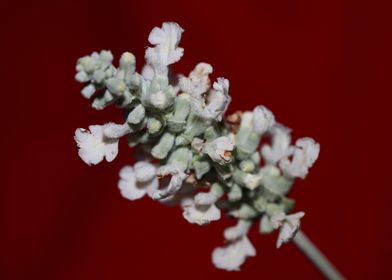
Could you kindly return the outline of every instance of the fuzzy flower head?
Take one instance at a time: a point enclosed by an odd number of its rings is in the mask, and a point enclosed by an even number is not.
[[[290,130],[277,122],[273,113],[263,105],[256,106],[252,111],[236,112],[225,118],[225,113],[231,101],[229,94],[229,80],[220,77],[211,85],[210,75],[214,69],[207,63],[198,63],[187,76],[170,72],[169,67],[183,56],[184,50],[179,45],[183,30],[176,22],[164,22],[161,27],[153,28],[147,40],[152,45],[146,49],[143,70],[139,74],[136,69],[136,57],[130,52],[123,52],[117,66],[113,65],[113,57],[110,51],[95,52],[78,60],[75,79],[83,84],[81,92],[84,97],[90,100],[92,109],[101,110],[113,104],[122,109],[123,121],[119,123],[107,123],[103,125],[91,125],[88,130],[79,128],[74,132],[80,158],[89,165],[101,162],[105,159],[110,162],[117,156],[120,138],[125,137],[129,147],[135,147],[134,156],[136,162],[133,166],[127,165],[120,170],[118,185],[121,194],[126,200],[134,201],[147,196],[166,205],[181,205],[184,220],[192,224],[205,225],[227,216],[238,221],[235,225],[225,229],[223,234],[227,246],[216,248],[212,254],[212,262],[217,268],[232,271],[240,270],[247,257],[257,254],[247,235],[254,223],[260,221],[260,233],[265,234],[279,228],[278,247],[292,239],[299,228],[303,212],[290,214],[295,201],[288,196],[296,178],[304,178],[319,155],[319,144],[310,138],[300,138],[292,146]],[[271,142],[264,145],[266,138]]]

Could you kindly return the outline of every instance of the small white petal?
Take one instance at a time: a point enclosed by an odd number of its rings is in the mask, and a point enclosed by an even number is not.
[[[148,47],[145,53],[145,58],[148,63],[154,68],[156,73],[167,75],[167,66],[176,62],[182,57],[183,53],[183,48],[177,48],[180,41],[182,32],[184,31],[177,23],[171,22],[162,23],[162,28],[154,27],[150,34],[148,39],[151,44],[155,45],[155,47]]]
[[[222,78],[218,78],[216,83],[215,81],[213,87],[214,89],[209,91],[205,96],[193,96],[192,101],[192,109],[196,115],[206,120],[212,120],[221,121],[224,114],[228,106],[231,101],[231,97],[228,95],[229,85],[229,80]],[[208,104],[207,104],[206,100],[208,100]]]
[[[109,138],[105,137],[103,131],[105,126],[96,125],[92,125],[88,127],[90,131],[83,129],[78,128],[75,132],[75,136],[74,138],[79,148],[79,155],[83,161],[90,165],[91,164],[97,164],[105,158],[109,163],[117,156],[118,152],[118,138]]]
[[[150,180],[142,182],[137,181],[135,169],[130,166],[124,166],[120,171],[120,178],[118,186],[123,197],[130,200],[135,200],[139,199],[143,197],[147,194],[151,197],[154,192],[158,189],[158,181],[156,177],[152,177]]]
[[[232,158],[231,151],[233,151],[235,146],[234,145],[231,141],[229,137],[225,136],[221,136],[212,141],[213,142],[206,143],[204,152],[207,153],[212,160],[222,165],[224,165],[231,162]]]
[[[183,183],[183,181],[187,178],[188,174],[184,173],[181,167],[175,164],[168,164],[163,166],[162,166],[158,169],[157,174],[161,176],[171,175],[171,178],[168,186],[164,189],[155,191],[152,197],[154,200],[158,200],[166,198],[174,194],[182,187]]]
[[[276,229],[280,227],[280,230],[276,245],[278,249],[283,243],[286,243],[292,240],[299,229],[300,225],[300,220],[305,214],[304,212],[300,212],[293,214],[289,215],[285,215],[283,212],[279,212],[271,217],[271,220],[272,226]]]
[[[279,164],[280,168],[283,170],[284,174],[290,177],[298,177],[304,179],[308,173],[308,169],[313,165],[317,158],[319,154],[320,149],[320,145],[310,138],[302,138],[297,140],[296,145],[293,156],[293,158],[291,161],[286,157],[281,160]]]
[[[138,161],[134,166],[136,176],[136,180],[139,182],[147,182],[154,178],[156,175],[156,167],[152,164],[146,161]]]
[[[216,204],[208,205],[200,205],[194,204],[192,205],[184,208],[183,215],[184,218],[190,223],[194,223],[200,225],[202,225],[210,223],[211,221],[215,221],[220,219],[221,215],[221,213],[219,209],[214,205]]]
[[[179,82],[179,86],[182,92],[188,93],[194,97],[200,97],[203,93],[207,92],[210,87],[210,83],[209,74],[213,73],[212,65],[205,63],[198,63],[195,68],[189,75],[189,77],[182,77]]]
[[[132,200],[136,200],[142,198],[146,193],[146,189],[144,188],[138,188],[136,184],[136,180],[134,171],[132,167],[130,166],[126,166],[121,169],[120,174],[120,179],[118,185],[119,188],[122,196],[127,199]]]
[[[263,134],[271,128],[272,128],[275,123],[275,118],[272,112],[269,110],[264,106],[257,106],[253,111],[253,130],[260,135]]]
[[[215,249],[212,254],[212,261],[214,265],[218,268],[230,271],[239,271],[241,266],[245,261],[248,256],[256,256],[256,251],[255,249],[247,237],[248,236],[243,236],[243,237],[234,241],[230,243],[225,247],[219,247]]]
[[[274,165],[282,159],[282,158],[290,156],[293,152],[293,147],[289,144],[291,144],[291,137],[289,129],[280,125],[277,125],[272,128],[272,145],[267,144],[262,146],[261,153],[265,161],[269,164]]]

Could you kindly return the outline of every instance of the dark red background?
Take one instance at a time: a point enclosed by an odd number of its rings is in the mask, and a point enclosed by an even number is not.
[[[112,121],[120,121],[121,113],[114,108],[99,112],[92,110],[79,93],[79,84],[74,81],[74,66],[77,58],[96,50],[111,49],[117,58],[125,50],[136,54],[140,67],[149,30],[165,21],[178,21],[186,31],[181,44],[185,49],[185,56],[174,69],[187,74],[197,62],[205,61],[214,65],[215,74],[230,79],[233,100],[229,111],[251,109],[258,104],[264,104],[272,110],[279,121],[293,128],[294,137],[311,136],[321,143],[321,155],[307,180],[298,182],[292,195],[297,199],[297,209],[307,211],[302,228],[336,264],[349,279],[391,279],[392,254],[391,197],[390,161],[391,125],[389,96],[391,92],[391,9],[376,1],[258,1],[216,2],[200,1],[28,1],[0,1],[1,156],[0,197],[0,279],[169,279],[319,279],[320,275],[291,243],[278,250],[274,248],[276,236],[259,236],[256,229],[251,232],[251,239],[257,250],[257,257],[249,259],[240,273],[229,273],[214,269],[209,257],[213,248],[223,243],[222,230],[233,222],[227,218],[204,228],[189,224],[183,219],[179,208],[167,208],[148,199],[132,203],[121,198],[116,186],[118,171],[122,166],[131,162],[131,152],[122,142],[119,157],[111,164],[88,167],[78,158],[73,136],[75,128]]]

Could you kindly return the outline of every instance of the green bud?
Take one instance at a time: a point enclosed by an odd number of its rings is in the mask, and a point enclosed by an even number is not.
[[[151,152],[151,153],[154,157],[158,159],[162,159],[166,158],[166,157],[173,146],[175,137],[174,135],[168,132],[165,132],[161,137],[157,145],[154,146]]]

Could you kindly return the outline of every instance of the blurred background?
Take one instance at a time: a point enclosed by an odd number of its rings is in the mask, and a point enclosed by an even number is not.
[[[292,243],[275,250],[276,233],[269,236],[260,236],[255,227],[249,236],[257,251],[257,257],[248,259],[240,273],[220,271],[213,267],[210,257],[213,248],[223,244],[222,230],[235,222],[227,218],[205,227],[188,224],[183,218],[180,208],[168,208],[147,198],[132,203],[121,197],[117,188],[118,172],[123,165],[132,163],[132,152],[122,140],[119,155],[113,163],[89,167],[79,159],[73,137],[76,128],[109,121],[120,122],[121,112],[112,106],[104,111],[94,111],[79,93],[80,85],[74,79],[76,59],[102,49],[111,49],[117,60],[123,51],[131,51],[136,55],[140,71],[149,30],[165,21],[177,21],[185,30],[181,46],[185,48],[184,58],[173,68],[176,72],[188,74],[197,62],[206,61],[214,66],[214,77],[223,76],[230,80],[230,93],[233,98],[229,111],[252,109],[262,103],[274,112],[277,120],[293,128],[293,137],[312,136],[322,145],[320,157],[305,181],[298,181],[292,193],[297,202],[296,209],[307,212],[301,227],[348,279],[391,279],[392,242],[391,209],[392,184],[389,175],[391,132],[390,102],[391,86],[391,9],[381,2],[340,0],[324,1],[249,1],[116,1],[0,1],[0,52],[1,110],[0,243],[0,279],[219,279],[322,279],[321,275]]]

